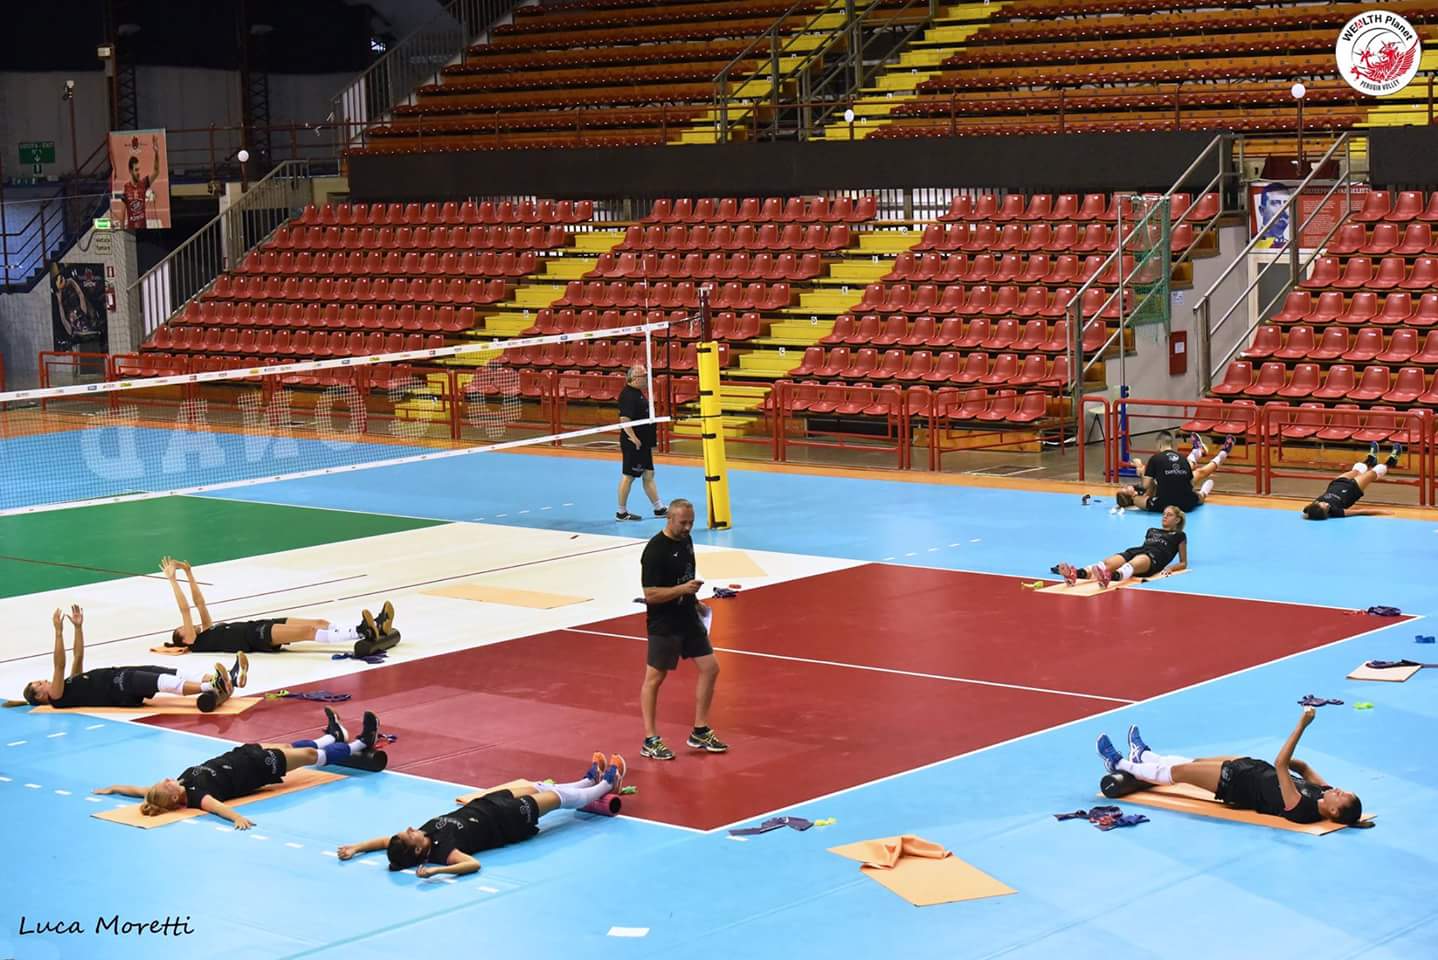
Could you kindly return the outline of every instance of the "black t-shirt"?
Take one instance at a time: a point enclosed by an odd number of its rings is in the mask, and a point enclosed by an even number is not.
[[[429,820],[418,829],[432,840],[428,856],[430,863],[446,864],[451,851],[456,850],[469,855],[502,846],[505,842],[501,831],[490,810],[477,799],[447,814]]]
[[[1346,509],[1353,507],[1363,496],[1362,490],[1356,482],[1349,478],[1338,478],[1330,482],[1326,490],[1316,499],[1329,505],[1328,518],[1342,518]]]
[[[198,810],[204,796],[209,795],[222,802],[254,793],[266,785],[282,782],[285,771],[274,755],[277,751],[268,750],[252,742],[233,749],[202,764],[188,768],[176,779],[185,790],[187,806]]]
[[[643,587],[673,587],[695,579],[696,565],[692,538],[686,535],[681,539],[672,539],[662,531],[651,538],[641,557],[642,583]],[[647,626],[649,634],[661,636],[689,636],[703,631],[695,595],[682,595],[667,603],[647,604]]]
[[[633,421],[648,419],[650,415],[649,403],[639,389],[627,384],[621,391],[618,399],[620,416]],[[655,424],[650,423],[631,427],[643,447],[648,448],[655,446],[657,439],[657,429]],[[620,435],[622,444],[631,446],[627,434],[621,430]]]
[[[55,708],[96,707],[137,707],[144,704],[144,698],[127,692],[122,688],[119,668],[97,668],[66,679],[62,696],[51,701],[50,705]]]
[[[1155,480],[1157,487],[1154,499],[1162,506],[1174,505],[1183,510],[1191,509],[1199,502],[1192,488],[1193,475],[1191,466],[1187,459],[1172,450],[1158,452],[1149,458],[1145,468],[1145,476]],[[1148,509],[1155,509],[1155,503],[1151,500]]]
[[[240,621],[214,623],[210,628],[198,631],[191,648],[193,652],[263,652],[272,648],[271,644],[264,642],[264,627],[279,622],[273,619],[266,620]]]
[[[1186,533],[1179,531],[1169,531],[1162,528],[1148,528],[1142,549],[1153,560],[1153,567],[1149,574],[1157,573],[1169,564],[1177,555],[1180,545],[1186,543]]]
[[[1316,823],[1323,819],[1317,807],[1318,799],[1330,788],[1316,785],[1291,772],[1290,777],[1301,798],[1292,810],[1285,809],[1276,768],[1268,762],[1252,758],[1240,758],[1227,762],[1230,775],[1226,783],[1220,782],[1221,794],[1215,794],[1228,805],[1244,809],[1251,809],[1262,814],[1282,817],[1294,823]]]

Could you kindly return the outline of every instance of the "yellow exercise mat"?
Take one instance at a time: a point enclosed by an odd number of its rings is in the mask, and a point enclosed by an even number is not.
[[[697,552],[696,557],[698,578],[707,581],[711,581],[766,577],[766,572],[745,551],[735,550]]]
[[[94,716],[188,716],[192,715],[225,716],[239,715],[261,701],[261,697],[231,697],[212,711],[205,713],[199,710],[194,697],[182,697],[160,696],[139,707],[97,707],[55,708],[49,705],[43,705],[32,708],[31,713],[76,714]]]
[[[535,781],[521,779],[515,780],[493,787],[478,790],[456,797],[455,802],[463,805],[486,794],[499,790],[510,789],[510,790],[531,785]]]
[[[1058,594],[1070,596],[1088,597],[1107,592],[1112,589],[1125,588],[1157,580],[1180,575],[1188,571],[1182,570],[1160,577],[1134,578],[1118,583],[1113,583],[1107,588],[1102,587],[1097,581],[1090,579],[1080,579],[1072,588],[1064,581],[1037,589],[1037,592]]]
[[[288,773],[282,783],[268,786],[256,793],[226,801],[226,805],[233,808],[342,779],[343,775],[310,767],[305,767]],[[143,816],[140,812],[140,804],[135,803],[92,814],[97,819],[144,829],[159,827],[194,817],[208,815],[205,811],[188,808],[168,812],[153,816]]]
[[[430,588],[422,591],[423,594],[499,604],[534,609],[550,609],[587,602],[593,597],[564,595],[545,592],[485,585],[471,582]]]
[[[915,906],[923,906],[1013,894],[1015,890],[953,855],[939,845],[910,835],[866,841],[830,848],[828,852],[862,863],[861,872]]]
[[[1201,788],[1187,784],[1172,784],[1152,787],[1117,799],[1119,803],[1130,802],[1145,806],[1229,821],[1267,827],[1316,836],[1324,835],[1344,828],[1343,824],[1328,820],[1310,824],[1295,823],[1280,817],[1229,807],[1214,798],[1213,794]],[[1373,814],[1366,814],[1361,818],[1365,821],[1372,819]]]
[[[1347,675],[1347,679],[1369,681],[1404,682],[1411,678],[1423,668],[1416,665],[1377,669],[1361,665]]]

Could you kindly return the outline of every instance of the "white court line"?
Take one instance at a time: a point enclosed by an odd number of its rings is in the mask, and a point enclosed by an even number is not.
[[[98,803],[104,802],[98,797],[86,796],[85,799],[87,802]]]
[[[37,790],[42,788],[42,785],[33,783],[25,783],[24,787]]]
[[[72,795],[71,791],[62,789],[55,789],[54,793],[61,796],[68,796]]]
[[[27,740],[18,740],[7,743],[7,747],[15,747],[23,745],[27,743]]]
[[[303,845],[298,843],[292,842],[286,842],[285,846],[292,849],[303,849]]]
[[[819,665],[927,679],[1089,699],[1131,705],[1139,701],[1129,699],[1072,691],[977,679],[950,676],[818,659],[783,655],[754,651],[714,647],[715,652],[719,652],[801,663]],[[566,627],[564,631],[642,641],[647,638]]]
[[[98,724],[87,725],[84,729],[88,731],[102,728],[106,725],[102,723],[96,723]]]
[[[714,828],[711,832],[718,832],[743,824],[765,819],[781,813],[895,779],[947,764],[955,761],[1121,712],[1127,707],[1116,707],[1110,709],[961,753],[907,770],[880,777],[814,797],[755,814]],[[1386,628],[1378,627],[1310,649],[1296,652],[1280,658],[1240,669],[1227,674],[1201,681],[1138,701],[1133,705],[1146,705],[1189,691],[1358,639]],[[1416,615],[1413,620],[1425,619],[1422,615]]]
[[[53,733],[47,735],[47,738],[55,738],[62,737],[66,735],[66,731],[61,731]]]
[[[11,777],[6,776],[0,776],[0,782],[13,782]]]
[[[490,886],[480,886],[476,888],[481,892],[490,893],[497,893],[500,891],[498,889]]]

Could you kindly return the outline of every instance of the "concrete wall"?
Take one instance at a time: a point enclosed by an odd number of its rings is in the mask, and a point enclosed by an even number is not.
[[[0,351],[4,357],[6,389],[28,389],[38,385],[38,353],[53,349],[52,293],[49,280],[42,280],[29,292],[0,295]],[[142,340],[138,301],[127,296],[128,287],[137,278],[138,262],[134,235],[127,232],[111,231],[97,239],[91,229],[61,258],[61,262],[99,263],[114,268],[114,276],[106,280],[115,292],[116,309],[108,313],[108,340],[111,354],[134,352]]]

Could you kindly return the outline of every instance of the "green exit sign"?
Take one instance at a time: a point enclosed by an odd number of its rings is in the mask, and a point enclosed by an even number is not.
[[[19,154],[20,162],[27,165],[50,164],[55,163],[55,141],[37,141],[35,142],[20,142],[19,147]]]

